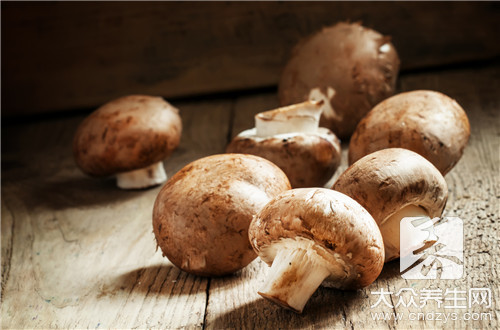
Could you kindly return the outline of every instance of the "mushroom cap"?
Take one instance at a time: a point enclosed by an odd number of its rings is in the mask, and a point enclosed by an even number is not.
[[[374,107],[358,125],[351,139],[349,149],[349,164],[353,163],[362,157],[377,150],[394,147],[406,148],[420,154],[436,166],[444,175],[451,170],[461,157],[470,135],[470,125],[466,113],[456,101],[445,95],[436,91],[418,90],[398,94],[383,101]]]
[[[399,148],[390,148],[374,152],[362,158],[353,164],[343,173],[339,177],[333,185],[333,189],[350,196],[362,205],[373,217],[380,226],[392,215],[407,205],[414,205],[423,208],[432,218],[441,216],[447,200],[448,192],[446,181],[434,165],[418,154],[410,150]]]
[[[326,279],[327,284],[331,280],[330,285],[340,288],[358,288],[366,286],[373,282],[380,274],[384,261],[384,247],[381,234],[377,225],[369,213],[350,197],[335,191],[323,188],[298,188],[281,193],[265,206],[254,218],[250,226],[249,233],[250,240],[255,250],[263,261],[271,265],[277,252],[277,247],[284,239],[307,239],[316,243],[311,247],[322,257],[333,264],[342,265],[343,271],[336,276],[332,275]]]
[[[182,129],[182,125],[178,110],[160,97],[155,97],[143,95],[132,95],[119,98],[103,105],[91,114],[81,123],[76,132],[73,143],[73,152],[77,165],[86,173],[93,176],[105,176],[140,169],[160,161],[169,156],[179,144]]]
[[[261,157],[239,154],[222,154],[202,158],[187,165],[167,181],[156,198],[153,213],[153,226],[156,239],[165,256],[176,266],[187,272],[203,276],[218,276],[232,273],[244,267],[256,257],[248,238],[248,228],[253,216],[273,197],[279,193],[291,187],[285,174],[275,165]]]
[[[325,128],[318,128],[316,133],[288,133],[265,137],[257,137],[255,128],[244,131],[234,138],[228,146],[225,152],[253,154],[267,159],[275,164],[283,170],[290,180],[292,187],[306,187],[323,186],[332,176],[340,164],[341,154],[340,140],[329,130]]]
[[[279,84],[279,98],[282,105],[294,104],[317,97],[311,94],[312,90],[323,95],[325,100],[330,99],[329,111],[325,110],[322,115],[321,126],[329,128],[342,139],[350,136],[361,118],[378,103],[394,93],[396,80],[399,69],[399,59],[394,46],[390,43],[390,39],[371,29],[364,27],[359,23],[341,23],[325,28],[301,42],[295,48],[290,59],[283,70]]]

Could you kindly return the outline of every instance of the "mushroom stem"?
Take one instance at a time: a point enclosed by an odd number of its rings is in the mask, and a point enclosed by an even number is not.
[[[292,105],[260,113],[255,116],[256,135],[259,137],[266,137],[280,134],[300,132],[307,133],[316,132],[319,126],[320,117],[323,110],[323,102],[306,101],[302,103]]]
[[[385,262],[387,262],[400,257],[400,236],[406,242],[405,246],[409,247],[413,250],[420,248],[426,243],[420,236],[414,234],[415,229],[408,222],[404,222],[402,227],[401,224],[401,219],[408,217],[418,217],[430,220],[428,213],[423,208],[413,205],[407,205],[392,215],[384,222],[380,226],[381,233],[383,237],[385,248]],[[400,228],[402,231],[400,234]]]
[[[329,276],[330,272],[322,258],[312,250],[300,248],[296,249],[291,249],[283,248],[278,251],[270,269],[270,273],[264,285],[258,293],[265,298],[274,302],[297,313],[301,313],[307,301],[325,279]]]
[[[116,175],[117,181],[117,187],[124,189],[139,189],[148,187],[160,184],[166,181],[167,175],[164,169],[163,162],[161,161],[144,168],[131,171],[127,172],[120,173]]]
[[[309,96],[309,100],[313,102],[319,102],[323,103],[323,115],[330,118],[334,118],[335,120],[342,121],[343,117],[334,111],[331,104],[331,99],[335,96],[336,92],[332,87],[328,87],[324,93],[321,88],[317,87],[310,90]]]

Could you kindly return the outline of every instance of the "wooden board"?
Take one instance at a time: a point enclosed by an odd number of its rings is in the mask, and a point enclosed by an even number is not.
[[[401,57],[403,70],[497,58],[500,54],[500,45],[497,41],[497,24],[500,17],[500,4],[493,2],[435,2],[431,3],[419,2],[220,2],[42,2],[2,2],[2,115],[17,116],[94,107],[119,96],[135,93],[159,95],[169,98],[274,86],[293,46],[304,37],[323,27],[343,20],[360,21],[384,34],[391,35]]]
[[[391,292],[392,305],[397,304],[397,292],[404,288],[411,288],[418,294],[433,289],[452,290],[467,291],[472,288],[491,288],[494,299],[499,297],[499,278],[500,268],[497,261],[500,257],[500,232],[498,227],[500,210],[500,117],[498,93],[500,89],[500,67],[487,67],[475,72],[469,70],[403,75],[399,87],[401,91],[428,89],[440,91],[456,99],[468,113],[472,129],[472,137],[461,162],[445,177],[451,193],[443,216],[457,216],[464,220],[465,242],[465,264],[464,277],[459,280],[403,280],[399,274],[399,262],[392,262],[386,265],[379,279],[369,287],[355,292],[344,292],[332,289],[320,288],[307,304],[303,315],[296,315],[273,305],[260,298],[256,292],[263,283],[269,267],[258,260],[240,274],[243,279],[235,278],[211,280],[207,318],[207,327],[217,329],[229,325],[238,328],[303,328],[316,327],[365,329],[370,328],[438,328],[443,327],[457,329],[467,326],[472,328],[497,327],[500,310],[497,304],[488,310],[450,309],[430,303],[423,308],[405,307],[401,305],[392,310],[383,304],[372,308],[379,296],[371,293],[382,289]],[[244,98],[236,103],[232,137],[242,130],[253,127],[253,117],[256,113],[278,106],[276,95],[268,94]],[[457,313],[458,318],[468,317],[467,312],[478,313],[490,313],[491,320],[476,321],[448,320],[444,323],[444,316],[455,317],[449,313]],[[384,313],[401,313],[403,320],[373,321],[373,314]],[[326,186],[330,188],[332,183],[347,167],[347,144],[343,142],[343,158],[341,167]],[[439,320],[418,322],[409,319],[411,313],[430,313]]]
[[[82,117],[9,127],[2,132],[4,144],[2,159],[2,328],[87,328],[202,327],[205,313],[208,279],[191,276],[177,269],[157,251],[151,223],[152,206],[160,187],[142,191],[120,191],[112,179],[98,180],[86,177],[75,167],[71,152],[72,136]],[[184,128],[181,144],[175,153],[166,163],[167,175],[172,175],[188,162],[210,154],[223,152],[226,143],[232,102],[215,100],[198,103],[183,103],[181,112]]]
[[[262,299],[256,292],[265,279],[268,267],[258,260],[232,276],[208,279],[189,275],[178,270],[156,250],[151,224],[151,212],[154,199],[160,188],[134,192],[117,190],[113,180],[97,180],[86,177],[75,167],[71,154],[71,137],[82,116],[48,120],[36,123],[11,125],[2,129],[2,246],[2,287],[1,324],[3,328],[236,328],[240,329],[313,328],[365,329],[370,328],[498,328],[500,313],[499,297],[500,219],[500,117],[498,93],[500,89],[500,66],[488,66],[471,70],[453,70],[403,75],[400,90],[432,89],[441,91],[456,99],[467,111],[472,125],[472,136],[461,162],[445,177],[451,193],[444,215],[456,215],[464,221],[465,243],[465,261],[464,278],[457,280],[403,280],[399,274],[399,264],[395,262],[386,265],[380,277],[369,287],[355,292],[321,288],[312,296],[301,316],[284,310]],[[175,103],[181,110],[184,128],[181,146],[166,163],[169,176],[192,160],[207,155],[222,152],[229,139],[243,129],[253,127],[253,114],[276,107],[277,99],[274,92],[230,98]],[[421,308],[375,306],[378,296],[372,293],[383,289],[394,293],[390,302],[396,303],[395,293],[402,288],[413,288],[418,294],[428,289],[468,290],[472,288],[488,288],[492,291],[493,305],[487,308],[447,309],[432,302]],[[443,320],[411,321],[408,316],[412,313],[455,313],[462,318],[465,312],[487,313],[492,319],[463,321]],[[375,321],[372,317],[377,312],[402,313],[402,320]],[[332,180],[347,166],[345,142],[342,165]]]

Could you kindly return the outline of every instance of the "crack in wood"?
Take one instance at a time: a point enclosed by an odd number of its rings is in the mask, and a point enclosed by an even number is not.
[[[209,304],[210,293],[211,279],[212,278],[208,278],[207,280],[206,293],[206,298],[205,296],[206,301],[203,320],[202,329],[205,330],[207,325],[207,320]]]

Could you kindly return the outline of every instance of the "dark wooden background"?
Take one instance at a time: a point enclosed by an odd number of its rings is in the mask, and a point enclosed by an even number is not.
[[[163,96],[169,99],[189,98],[194,96],[262,88],[275,87],[281,70],[296,42],[320,28],[343,20],[358,21],[387,35],[391,35],[401,58],[403,72],[481,61],[496,61],[500,55],[499,29],[500,3],[491,2],[241,2],[2,2],[1,36],[2,40],[2,116],[13,117],[51,112],[64,112],[95,107],[113,98],[130,93],[143,93]]]

